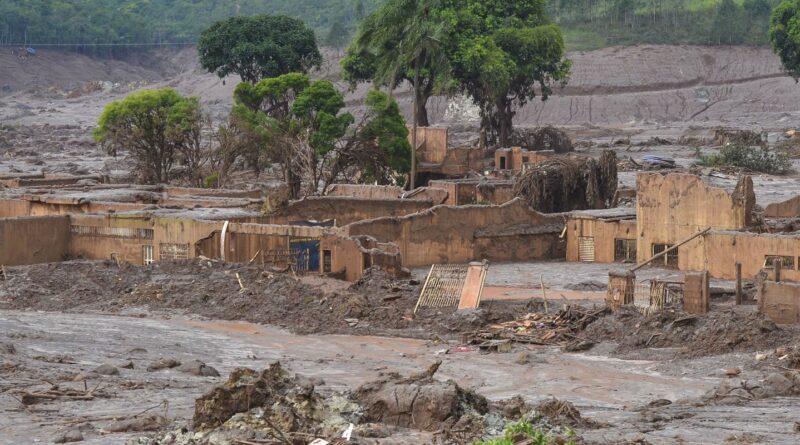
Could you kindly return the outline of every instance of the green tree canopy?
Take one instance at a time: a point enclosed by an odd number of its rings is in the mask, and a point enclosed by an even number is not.
[[[500,143],[504,145],[510,142],[513,118],[517,110],[538,94],[544,101],[548,98],[554,85],[565,84],[569,77],[570,63],[565,57],[564,42],[560,29],[549,21],[545,13],[545,0],[523,0],[511,2],[503,0],[442,0],[443,7],[438,16],[448,27],[448,56],[452,69],[452,75],[461,91],[470,96],[481,109],[482,127],[497,136]]]
[[[242,82],[235,91],[236,104],[233,111],[237,121],[247,126],[247,131],[254,135],[270,160],[281,164],[285,180],[290,187],[293,196],[299,196],[302,182],[306,185],[306,193],[313,194],[323,192],[329,184],[346,177],[350,182],[378,181],[386,184],[394,175],[408,172],[410,149],[407,139],[408,132],[396,102],[383,93],[373,91],[368,94],[367,111],[358,123],[350,113],[344,112],[344,97],[329,80],[310,81],[307,75],[300,73],[290,73],[274,78],[264,79],[254,85]]]
[[[197,46],[201,65],[210,72],[214,72],[221,78],[233,73],[238,74],[244,81],[254,83],[264,78],[274,77],[293,72],[307,72],[310,68],[321,65],[322,59],[317,46],[315,35],[302,21],[285,16],[258,15],[250,17],[232,17],[215,23],[202,32]]]
[[[355,38],[347,50],[345,58],[341,61],[344,79],[354,85],[359,82],[371,81],[378,85],[388,86],[392,91],[400,82],[407,81],[412,84],[415,94],[417,125],[429,126],[426,103],[434,93],[446,90],[449,74],[449,68],[442,44],[444,28],[435,15],[435,2],[431,0],[389,0],[366,18],[359,26]]]
[[[159,183],[169,181],[175,163],[180,160],[181,154],[190,151],[195,143],[202,117],[201,109],[197,98],[182,96],[170,88],[155,90],[145,90],[133,93],[122,100],[109,103],[104,109],[98,121],[98,125],[94,131],[94,137],[110,154],[117,155],[120,151],[128,150],[144,183]]]
[[[784,67],[791,76],[797,81],[800,77],[800,0],[783,0],[773,11],[771,17],[769,31],[769,36],[772,47],[775,53],[779,55],[781,61]]]

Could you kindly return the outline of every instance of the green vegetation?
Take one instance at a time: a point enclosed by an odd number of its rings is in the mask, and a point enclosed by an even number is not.
[[[199,147],[201,128],[203,121],[202,113],[197,98],[186,98],[169,88],[156,90],[145,90],[133,93],[122,100],[109,103],[99,118],[98,125],[94,131],[94,137],[110,154],[115,155],[122,150],[128,150],[135,163],[135,171],[139,172],[141,180],[146,183],[157,183],[168,182],[171,178],[174,166],[178,164],[185,164],[193,171],[198,165],[191,165],[197,157],[193,154]]]
[[[17,0],[2,0],[0,4],[0,44],[52,44],[69,45],[73,49],[105,55],[121,54],[129,49],[122,47],[99,47],[80,44],[126,44],[137,43],[158,44],[164,42],[196,42],[201,32],[216,21],[232,16],[248,16],[260,14],[285,15],[301,19],[322,36],[337,22],[341,23],[348,35],[348,40],[358,21],[379,4],[380,0],[242,0],[227,2],[211,0]]]
[[[769,32],[770,41],[774,50],[779,56],[783,65],[789,74],[797,81],[800,77],[800,0],[785,0],[774,9],[771,18]]]
[[[310,81],[307,75],[300,73],[290,73],[251,84],[244,81],[238,85],[235,92],[236,105],[233,110],[234,122],[246,136],[242,145],[252,158],[259,158],[263,153],[265,161],[280,163],[292,197],[319,193],[336,181],[344,179],[352,183],[369,182],[390,183],[409,171],[410,146],[407,140],[408,131],[396,103],[384,93],[372,90],[367,97],[367,112],[358,123],[350,113],[344,112],[344,96],[328,81]],[[301,190],[303,183],[308,189]]]
[[[496,140],[503,146],[509,146],[512,131],[512,122],[517,109],[539,94],[543,100],[548,98],[553,84],[564,85],[569,77],[570,63],[565,57],[564,41],[559,27],[551,23],[546,13],[544,0],[522,0],[511,2],[504,0],[443,0],[444,7],[439,16],[448,26],[448,37],[445,44],[452,69],[452,77],[457,83],[457,89],[471,97],[481,110],[482,126],[490,140]]]
[[[514,439],[525,438],[527,441],[525,443],[532,445],[554,445],[557,443],[562,443],[566,445],[575,445],[575,435],[573,431],[568,430],[566,440],[558,440],[546,432],[533,426],[530,422],[522,420],[520,421],[507,424],[505,428],[503,436],[486,441],[476,442],[471,445],[512,445],[520,442]]]
[[[307,72],[310,68],[319,66],[322,61],[313,32],[302,21],[285,16],[258,15],[249,17],[232,17],[215,23],[202,32],[197,47],[201,65],[210,72],[215,72],[222,78],[232,73],[238,74],[243,81],[254,83],[266,77],[273,77],[292,72]]]
[[[777,0],[556,0],[548,0],[548,13],[565,31],[567,47],[571,50],[589,50],[614,45],[626,45],[643,43],[664,44],[699,44],[720,45],[741,44],[764,45],[768,43],[767,33],[771,8],[777,4]]]
[[[433,8],[437,6],[430,0],[388,0],[385,4],[367,17],[359,26],[357,33],[342,62],[343,77],[353,85],[358,82],[370,81],[386,86],[392,91],[400,82],[407,81],[412,84],[415,92],[415,124],[421,126],[429,126],[426,104],[429,98],[436,92],[441,92],[449,74],[448,60],[441,42],[446,38],[445,29],[438,15]]]
[[[783,174],[791,168],[791,162],[787,155],[761,146],[751,146],[747,144],[737,143],[730,143],[722,147],[719,154],[711,155],[702,157],[698,164],[705,166],[725,166],[743,168],[752,171],[770,174]]]
[[[301,19],[330,45],[344,47],[360,21],[386,0],[239,0],[235,2],[222,2],[210,0],[5,0],[0,3],[0,44],[64,44],[81,51],[112,55],[128,51],[127,47],[83,46],[79,44],[116,44],[176,42],[196,42],[202,30],[219,20],[232,16],[264,14],[285,15]],[[547,0],[547,15],[564,30],[567,49],[587,50],[612,45],[645,43],[738,44],[767,44],[770,12],[780,0]]]

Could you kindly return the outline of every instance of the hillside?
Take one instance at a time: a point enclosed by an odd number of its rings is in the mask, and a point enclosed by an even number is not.
[[[575,127],[658,128],[665,134],[679,133],[692,127],[734,126],[743,128],[794,126],[799,122],[796,105],[800,100],[800,89],[791,78],[783,74],[778,58],[768,48],[656,45],[641,45],[568,53],[573,62],[573,74],[567,89],[557,89],[547,102],[533,100],[518,113],[515,122],[522,126],[554,125]],[[93,126],[103,106],[111,100],[120,98],[134,89],[171,86],[186,94],[199,96],[207,110],[218,119],[225,119],[232,102],[232,92],[239,78],[229,77],[223,81],[199,68],[196,51],[191,47],[179,50],[165,49],[143,53],[120,60],[92,58],[72,53],[43,50],[37,56],[22,60],[0,51],[0,77],[11,91],[0,94],[0,122],[27,124],[39,122],[70,123]],[[474,120],[477,111],[462,101],[432,98],[428,106],[433,122],[454,125]],[[336,82],[341,91],[348,87],[338,79],[337,51],[325,51],[326,59],[322,71],[313,74]],[[366,85],[347,95],[347,106],[356,113],[363,104]],[[410,95],[399,90],[396,97],[410,119]]]
[[[134,0],[6,0],[0,3],[0,45],[32,43],[39,46],[60,45],[86,53],[107,56],[118,56],[140,47],[132,44],[194,43],[200,32],[214,21],[233,15],[284,14],[302,19],[315,30],[323,43],[327,43],[329,30],[334,26],[346,30],[346,36],[335,35],[336,44],[343,46],[361,19],[384,0],[243,0],[229,1],[205,0],[170,0],[156,1]],[[548,13],[564,30],[568,48],[572,50],[587,50],[619,45],[649,44],[766,45],[769,15],[778,0],[547,0]]]

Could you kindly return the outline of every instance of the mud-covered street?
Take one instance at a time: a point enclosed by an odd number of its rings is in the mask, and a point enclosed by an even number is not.
[[[15,363],[18,369],[4,372],[0,407],[3,412],[0,428],[3,444],[48,443],[61,431],[86,422],[94,427],[84,436],[89,444],[113,444],[143,433],[110,433],[103,430],[125,418],[147,410],[166,416],[177,424],[187,423],[191,417],[195,399],[224,378],[196,376],[175,369],[147,372],[147,366],[164,357],[183,362],[198,360],[216,368],[223,376],[236,367],[264,368],[276,360],[294,372],[324,380],[323,389],[334,390],[353,388],[376,377],[380,371],[390,369],[402,373],[413,372],[440,358],[443,362],[438,377],[455,381],[494,400],[521,394],[530,403],[553,395],[573,402],[585,416],[601,419],[611,425],[601,429],[582,431],[584,437],[606,443],[624,438],[644,437],[652,443],[722,443],[736,435],[734,431],[748,431],[762,443],[794,443],[793,429],[798,399],[772,399],[749,406],[695,405],[695,401],[725,378],[721,368],[744,358],[734,355],[660,364],[654,361],[613,359],[599,354],[564,354],[547,347],[518,347],[511,353],[486,355],[475,352],[441,353],[452,345],[428,341],[378,337],[326,336],[296,336],[275,328],[239,322],[218,322],[178,317],[170,319],[42,312],[2,311],[0,319],[5,344],[13,343],[16,353],[3,355],[4,364]],[[67,377],[87,372],[107,363],[116,366],[130,362],[134,367],[114,376],[91,375],[85,379],[86,386],[102,388],[109,396],[88,401],[61,401],[26,407],[14,398],[13,390],[46,388],[50,383],[81,388],[85,385]],[[651,409],[659,414],[640,409],[659,399],[675,401],[672,406]]]

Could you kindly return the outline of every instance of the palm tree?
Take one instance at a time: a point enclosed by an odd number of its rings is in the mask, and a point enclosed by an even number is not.
[[[353,47],[373,54],[375,63],[373,81],[377,84],[388,85],[390,96],[398,82],[408,77],[408,71],[413,71],[412,150],[410,188],[415,188],[416,168],[417,132],[419,124],[420,99],[422,95],[421,76],[423,70],[427,71],[428,81],[432,92],[434,83],[445,84],[449,71],[449,64],[442,42],[445,29],[432,15],[433,9],[433,0],[390,0],[365,19],[360,26]]]

